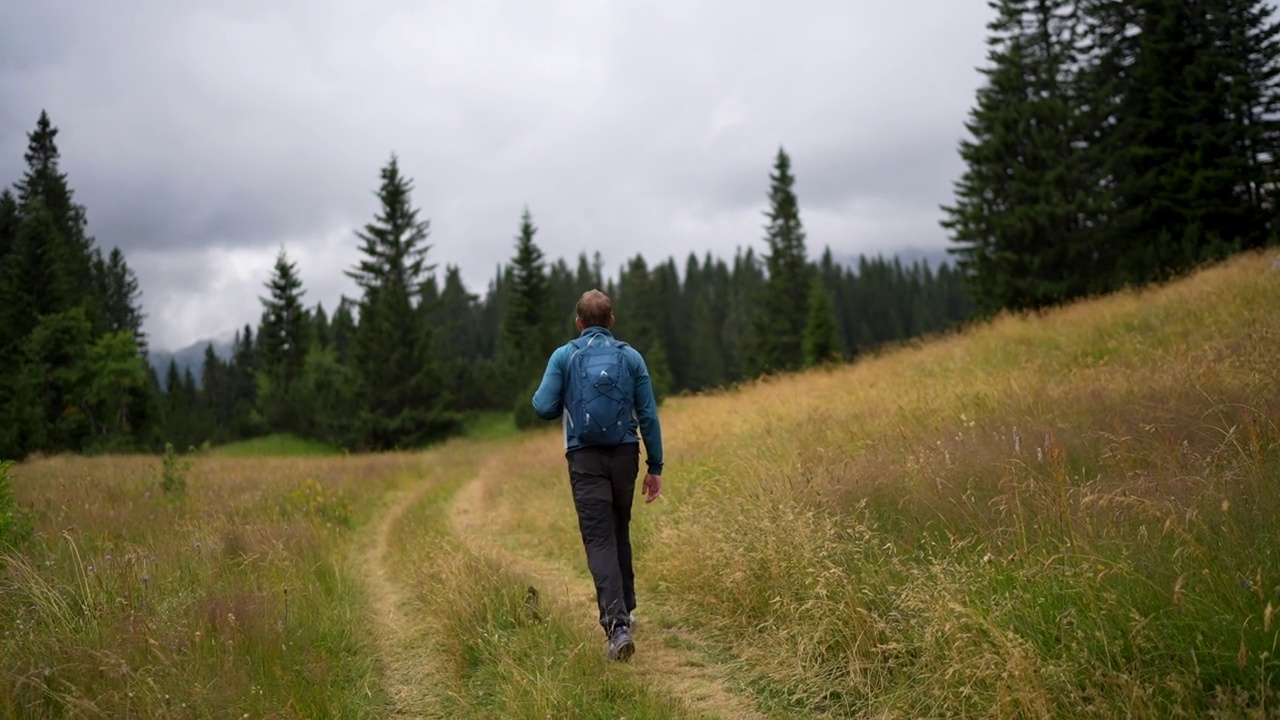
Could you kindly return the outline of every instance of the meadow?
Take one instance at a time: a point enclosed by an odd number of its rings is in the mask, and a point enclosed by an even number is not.
[[[1246,254],[1180,281],[1027,316],[1010,316],[836,366],[699,396],[671,398],[662,408],[667,467],[664,497],[633,512],[640,604],[636,658],[628,664],[606,664],[569,493],[558,425],[522,435],[490,417],[469,436],[420,453],[347,457],[281,440],[171,459],[167,486],[164,459],[146,457],[38,458],[11,469],[15,497],[28,512],[35,534],[5,551],[0,579],[0,707],[11,717],[1086,717],[1278,717],[1280,604],[1280,274],[1263,254]]]

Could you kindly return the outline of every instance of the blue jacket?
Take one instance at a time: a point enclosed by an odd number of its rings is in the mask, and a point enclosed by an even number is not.
[[[663,468],[663,454],[660,427],[655,399],[646,365],[640,353],[628,345],[624,350],[631,362],[630,369],[635,381],[634,415],[623,444],[638,442],[643,438],[647,454],[646,461],[649,473],[660,475]],[[537,415],[544,420],[552,420],[558,417],[564,417],[565,448],[567,452],[579,449],[581,445],[563,412],[565,363],[573,351],[573,344],[567,343],[554,351],[550,357],[540,385],[532,398],[532,404]],[[580,337],[598,333],[613,338],[612,333],[604,327],[592,326],[583,330]]]

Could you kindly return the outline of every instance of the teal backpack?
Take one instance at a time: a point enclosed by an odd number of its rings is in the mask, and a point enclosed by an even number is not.
[[[585,338],[580,337],[570,343],[575,348],[566,364],[565,387],[566,391],[565,408],[570,424],[582,446],[613,446],[621,444],[628,432],[633,413],[634,395],[634,382],[624,349],[628,344],[598,333]]]

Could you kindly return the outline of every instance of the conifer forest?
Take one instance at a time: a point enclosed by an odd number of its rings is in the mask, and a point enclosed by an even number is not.
[[[642,351],[660,396],[717,389],[765,375],[855,359],[879,348],[1004,312],[1033,311],[1085,297],[1172,278],[1240,251],[1276,243],[1276,161],[1280,154],[1280,47],[1273,7],[1257,0],[994,0],[982,80],[965,127],[956,129],[963,169],[938,224],[954,260],[940,265],[875,256],[848,261],[808,243],[791,159],[783,147],[760,163],[761,221],[758,237],[743,237],[732,258],[692,249],[686,257],[646,258],[639,250],[617,267],[604,267],[599,251],[554,260],[543,254],[534,208],[512,208],[510,254],[483,289],[463,286],[460,268],[435,263],[434,247],[467,239],[439,236],[395,155],[370,159],[370,186],[377,191],[377,211],[350,235],[362,258],[346,271],[356,290],[333,308],[307,300],[307,274],[283,249],[262,284],[261,316],[238,331],[227,358],[208,348],[198,375],[173,363],[157,371],[148,359],[145,292],[120,249],[101,247],[92,234],[92,210],[76,202],[72,179],[61,170],[57,124],[42,110],[27,137],[24,171],[0,197],[0,458],[21,459],[32,454],[126,452],[215,445],[272,433],[292,433],[358,452],[419,447],[450,437],[476,412],[511,412],[520,427],[538,426],[529,401],[551,351],[575,335],[573,306],[583,290],[601,288],[615,300],[616,334]]]

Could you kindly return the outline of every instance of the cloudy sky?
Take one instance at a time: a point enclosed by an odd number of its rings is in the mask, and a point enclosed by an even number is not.
[[[20,0],[7,4],[0,30],[0,179],[10,183],[20,175],[26,138],[43,108],[58,128],[64,168],[101,247],[119,246],[139,276],[153,347],[173,349],[256,321],[274,257],[282,246],[298,264],[310,302],[332,307],[355,288],[342,272],[359,256],[353,229],[374,217],[379,170],[394,151],[415,185],[414,202],[431,222],[431,261],[459,265],[472,292],[483,292],[498,263],[510,257],[522,207],[527,203],[540,230],[536,239],[551,259],[601,251],[609,272],[638,251],[653,261],[709,251],[728,258],[740,245],[760,247],[769,169],[779,145],[791,154],[811,253],[829,245],[839,255],[946,246],[937,205],[948,202],[960,165],[955,151],[980,78],[988,7],[971,0],[698,0],[434,0],[220,0]]]

